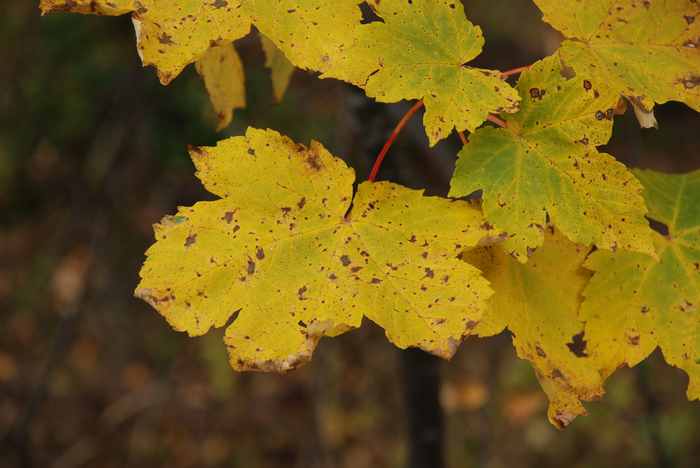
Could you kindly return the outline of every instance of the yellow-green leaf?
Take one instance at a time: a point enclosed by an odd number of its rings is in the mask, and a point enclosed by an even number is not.
[[[196,64],[196,69],[203,79],[211,102],[218,119],[218,131],[229,125],[233,116],[233,109],[244,108],[246,104],[245,87],[245,77],[242,62],[233,44],[223,44],[218,46],[212,46]]]
[[[295,69],[294,65],[289,61],[286,57],[274,44],[271,40],[264,36],[261,36],[262,45],[266,59],[265,63],[266,67],[270,69],[273,89],[275,98],[278,102],[282,100],[290,82],[290,80]]]
[[[551,422],[560,428],[566,426],[577,416],[586,413],[581,402],[598,398],[603,394],[602,379],[590,357],[588,348],[582,338],[584,324],[578,318],[581,294],[591,275],[582,266],[589,249],[573,243],[549,227],[544,245],[524,264],[517,261],[500,245],[475,249],[465,254],[465,259],[481,269],[485,277],[490,281],[495,292],[489,302],[489,307],[481,322],[473,331],[480,336],[493,336],[507,328],[513,335],[513,344],[519,357],[531,361],[539,380],[550,401],[548,414]]]
[[[561,45],[560,54],[565,65],[572,68],[579,77],[607,83],[619,93],[632,98],[646,111],[650,111],[655,103],[663,103],[671,100],[683,102],[700,112],[700,8],[696,0],[675,0],[653,1],[627,0],[534,0],[544,14],[544,20],[563,33],[567,39]]]
[[[208,190],[222,198],[179,209],[176,216],[166,217],[156,228],[156,242],[148,251],[136,294],[150,303],[176,328],[198,336],[233,319],[225,334],[232,364],[235,369],[287,370],[308,359],[321,335],[336,335],[359,325],[364,315],[384,328],[389,339],[399,347],[416,346],[443,357],[450,357],[471,326],[479,320],[491,290],[477,269],[456,258],[460,251],[493,234],[477,209],[466,202],[423,196],[421,192],[389,183],[361,183],[353,197],[353,171],[314,141],[308,149],[270,130],[249,129],[246,135],[222,141],[215,147],[192,150],[198,176]]]
[[[395,102],[406,99],[422,99],[426,107],[424,122],[431,145],[444,138],[454,129],[472,131],[482,124],[490,112],[515,112],[518,107],[519,96],[495,71],[473,68],[464,65],[480,54],[484,41],[481,30],[466,19],[461,3],[450,0],[384,0],[372,3],[375,12],[382,20],[363,24],[357,1],[345,0],[330,3],[324,0],[250,0],[245,3],[257,27],[275,43],[296,66],[321,72],[323,77],[338,78],[362,87],[368,95],[382,102]]]
[[[521,76],[517,87],[523,98],[520,112],[512,116],[506,129],[483,128],[473,134],[468,145],[461,150],[451,185],[450,196],[464,196],[483,189],[483,208],[486,218],[498,228],[507,232],[506,248],[522,261],[543,242],[543,231],[548,219],[571,240],[584,245],[594,244],[601,248],[653,252],[651,234],[644,216],[646,211],[639,183],[623,164],[616,162],[612,156],[597,151],[595,146],[607,142],[611,134],[613,114],[618,95],[603,82],[562,77],[557,57],[550,57],[537,63]]]
[[[603,372],[608,375],[621,365],[634,366],[643,360],[658,346],[669,364],[683,369],[689,375],[688,399],[700,399],[700,171],[679,175],[663,174],[650,171],[637,171],[637,175],[645,188],[645,197],[650,210],[649,217],[667,227],[669,235],[656,235],[656,258],[628,252],[595,252],[585,265],[596,273],[585,291],[585,300],[582,307],[581,318],[586,321],[586,338],[589,342],[589,347],[603,365]]]

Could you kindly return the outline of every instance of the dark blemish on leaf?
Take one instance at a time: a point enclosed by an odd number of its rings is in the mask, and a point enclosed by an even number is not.
[[[449,282],[449,275],[445,275],[446,276],[443,276],[442,281],[445,285],[446,284]]]
[[[475,328],[479,323],[479,321],[475,321],[471,320],[466,323],[466,328],[469,330],[471,330]]]
[[[434,272],[433,270],[429,268],[425,268],[425,277],[432,278],[434,277]]]
[[[355,266],[350,269],[352,273],[356,273],[361,270],[362,270],[363,267],[359,266]]]
[[[197,238],[197,234],[196,233],[194,234],[190,234],[186,239],[184,245],[185,247],[189,247],[192,245],[196,243]]]
[[[333,280],[333,281],[337,279],[337,275],[335,273],[331,273],[328,277],[329,279]]]
[[[256,154],[255,150],[252,148],[248,148],[247,153],[251,156],[255,156]]]
[[[305,285],[298,290],[298,296],[299,300],[304,300],[308,299],[303,295],[307,292],[307,288]]]
[[[265,254],[263,249],[262,247],[258,247],[256,251],[256,258],[260,260],[264,259],[265,258]]]
[[[410,239],[409,237],[409,242],[414,243],[418,240],[417,239],[415,235],[412,235]]]
[[[588,355],[586,352],[587,341],[583,339],[585,332],[583,331],[572,337],[572,341],[566,344],[569,349],[575,356],[580,357],[587,357]]]
[[[544,96],[546,94],[546,90],[537,88],[530,88],[529,91],[530,96],[533,100],[537,100],[537,99],[541,100]]]
[[[254,274],[256,269],[256,265],[255,262],[252,261],[252,259],[248,259],[247,269],[247,273],[250,275]]]
[[[290,207],[282,207],[281,209],[283,216],[286,216],[291,212],[292,208]]]
[[[225,221],[228,225],[229,224],[232,222],[234,214],[235,213],[231,211],[227,211],[221,219]]]
[[[172,36],[164,32],[165,33],[160,34],[158,38],[158,41],[162,44],[167,45],[171,45],[175,43],[172,40]]]
[[[300,209],[304,208],[304,207],[306,203],[306,198],[304,197],[302,197],[297,204],[298,208]]]
[[[604,119],[605,119],[605,113],[604,113],[601,111],[597,111],[595,115],[595,118],[600,121]]]
[[[592,83],[588,80],[584,80],[583,83],[584,90],[589,91],[592,87]]]
[[[345,266],[347,267],[351,262],[351,261],[348,255],[342,255],[340,258],[340,262]]]
[[[555,368],[552,372],[551,374],[551,378],[554,379],[564,379],[564,376],[560,370]]]
[[[217,9],[223,8],[227,6],[228,6],[228,2],[225,0],[215,0],[212,6]]]
[[[633,346],[638,346],[640,341],[640,336],[638,335],[628,335],[627,338],[629,344]]]
[[[544,358],[546,357],[546,353],[544,351],[540,346],[536,346],[535,349],[536,352],[539,357]]]
[[[381,280],[375,277],[376,278],[372,278],[371,283],[372,284],[377,284],[381,283]]]
[[[323,168],[320,162],[320,159],[317,154],[312,154],[307,157],[306,162],[309,167],[313,170],[315,171],[319,171]]]
[[[299,320],[297,324],[298,324],[299,327],[303,328],[307,328],[307,327],[306,323],[301,320]]]
[[[643,314],[647,314],[649,311],[649,307],[647,305],[643,305],[640,310],[641,313]]]
[[[700,76],[691,76],[691,77],[683,79],[680,80],[680,83],[687,89],[692,89],[699,85],[700,85]]]

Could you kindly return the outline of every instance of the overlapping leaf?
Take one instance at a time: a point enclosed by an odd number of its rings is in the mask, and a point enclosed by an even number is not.
[[[517,87],[523,97],[521,111],[508,120],[508,129],[483,128],[475,132],[461,152],[451,184],[451,196],[464,196],[483,189],[483,210],[488,220],[510,235],[505,247],[523,262],[529,253],[543,243],[543,230],[548,218],[571,240],[584,245],[593,244],[605,249],[622,249],[645,252],[653,251],[650,231],[644,217],[645,211],[640,185],[629,171],[611,156],[597,151],[595,146],[607,142],[611,134],[613,110],[618,97],[604,82],[562,77],[557,57],[550,57],[537,63],[520,78]]]
[[[444,138],[454,129],[472,131],[484,122],[490,112],[515,112],[518,106],[518,95],[495,71],[471,68],[464,65],[480,54],[484,41],[481,30],[466,19],[461,3],[450,0],[386,0],[370,2],[378,19],[365,25],[356,0],[344,0],[329,3],[325,0],[245,0],[244,5],[258,28],[273,41],[296,66],[321,72],[322,76],[341,79],[364,88],[367,94],[381,102],[395,102],[405,99],[423,99],[426,107],[424,122],[431,145]]]
[[[507,328],[513,335],[513,344],[519,357],[531,362],[542,385],[550,400],[549,420],[558,427],[565,427],[578,415],[586,413],[581,401],[596,399],[603,394],[602,379],[597,366],[589,356],[586,344],[582,339],[584,325],[578,318],[581,294],[591,275],[582,267],[589,249],[573,243],[549,227],[544,245],[524,264],[517,261],[500,245],[475,249],[465,253],[465,259],[480,268],[496,292],[489,302],[489,308],[474,332],[480,336],[493,336]]]
[[[225,140],[216,147],[196,149],[191,154],[206,189],[223,198],[180,209],[176,216],[166,217],[156,228],[157,242],[149,249],[136,294],[150,303],[176,328],[197,336],[227,323],[239,311],[225,335],[233,367],[239,369],[287,370],[308,359],[318,339],[324,335],[334,335],[359,325],[364,315],[384,328],[389,339],[399,347],[417,346],[440,356],[451,357],[460,341],[479,320],[491,290],[477,269],[455,258],[464,247],[476,245],[483,237],[493,235],[478,209],[465,202],[422,196],[421,192],[389,183],[363,183],[352,197],[353,171],[315,142],[308,149],[272,131],[249,129],[246,136]]]
[[[544,20],[563,33],[567,39],[561,45],[560,54],[565,65],[572,68],[579,77],[607,83],[619,93],[629,97],[644,110],[650,111],[655,103],[662,103],[672,100],[683,102],[700,112],[700,7],[696,0],[665,0],[653,1],[631,0],[534,0],[544,14]]]
[[[700,399],[700,171],[682,175],[661,174],[650,171],[640,171],[636,174],[643,184],[650,217],[668,227],[668,235],[657,235],[655,243],[658,260],[645,255],[628,252],[595,252],[585,265],[596,273],[584,293],[585,297],[580,317],[586,321],[586,335],[592,355],[601,363],[605,375],[624,364],[633,366],[643,360],[658,346],[669,364],[683,369],[690,378],[687,394],[690,399]]]

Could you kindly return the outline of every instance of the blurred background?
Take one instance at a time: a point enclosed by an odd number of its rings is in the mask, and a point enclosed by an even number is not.
[[[315,138],[356,169],[359,179],[366,178],[375,155],[410,104],[378,105],[350,85],[296,71],[283,102],[276,104],[258,38],[254,33],[236,43],[246,67],[248,108],[235,114],[233,124],[219,135],[204,89],[192,66],[167,88],[158,83],[153,70],[140,68],[129,17],[108,18],[61,14],[40,17],[36,0],[4,0],[0,24],[0,467],[366,467],[402,467],[407,459],[406,387],[399,354],[372,323],[334,340],[322,340],[310,365],[286,375],[236,374],[229,368],[220,330],[195,340],[172,330],[152,308],[132,297],[144,251],[152,241],[151,225],[180,206],[210,198],[195,178],[185,145],[209,145],[226,136],[241,134],[247,126],[271,127],[304,144]],[[546,401],[528,364],[517,359],[506,334],[489,340],[468,340],[451,362],[439,364],[447,466],[454,467],[695,467],[700,465],[700,404],[685,400],[686,375],[663,364],[658,352],[638,368],[619,370],[609,382],[604,400],[586,405],[591,413],[559,432],[546,421]],[[682,105],[668,104],[657,108],[660,130],[640,130],[632,112],[615,118],[615,136],[606,149],[627,165],[682,172],[700,167],[700,116]],[[468,17],[483,28],[488,43],[475,65],[504,70],[530,63],[554,51],[561,38],[540,19],[540,13],[529,0],[465,0]],[[416,117],[398,138],[379,177],[444,196],[460,144],[454,135],[430,150],[420,122]]]

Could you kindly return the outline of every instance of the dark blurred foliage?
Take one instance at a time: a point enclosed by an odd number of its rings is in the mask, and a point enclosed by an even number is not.
[[[342,155],[364,179],[377,151],[409,104],[378,105],[348,85],[297,71],[283,103],[275,104],[255,34],[237,42],[246,66],[249,106],[223,135],[214,133],[214,120],[201,84],[191,67],[169,87],[159,85],[152,70],[140,68],[129,19],[57,15],[40,18],[35,0],[5,0],[0,20],[0,384],[0,466],[73,467],[380,467],[402,467],[406,457],[406,412],[397,352],[371,324],[334,340],[322,340],[311,365],[287,375],[236,374],[229,369],[219,331],[195,340],[174,332],[151,308],[131,297],[143,253],[152,240],[150,225],[179,206],[211,198],[196,181],[185,149],[187,144],[209,145],[226,135],[241,134],[248,125],[274,128],[303,143],[316,138],[336,154]],[[560,433],[545,420],[546,402],[529,365],[517,359],[506,335],[486,340],[468,340],[451,363],[442,364],[441,402],[447,419],[447,458],[451,467],[611,467],[640,466],[695,467],[700,463],[700,406],[685,399],[686,376],[663,364],[659,353],[634,370],[622,369],[610,381],[605,399],[588,405],[591,413]],[[615,136],[606,149],[628,164],[675,172],[700,167],[700,117],[682,105],[668,104],[657,109],[661,130],[640,130],[631,112],[616,118]],[[553,51],[560,40],[529,1],[477,0],[464,2],[471,20],[483,28],[488,43],[477,65],[506,69],[529,63]],[[419,121],[414,119],[393,147],[380,177],[445,195],[459,142],[454,136],[430,150]]]

